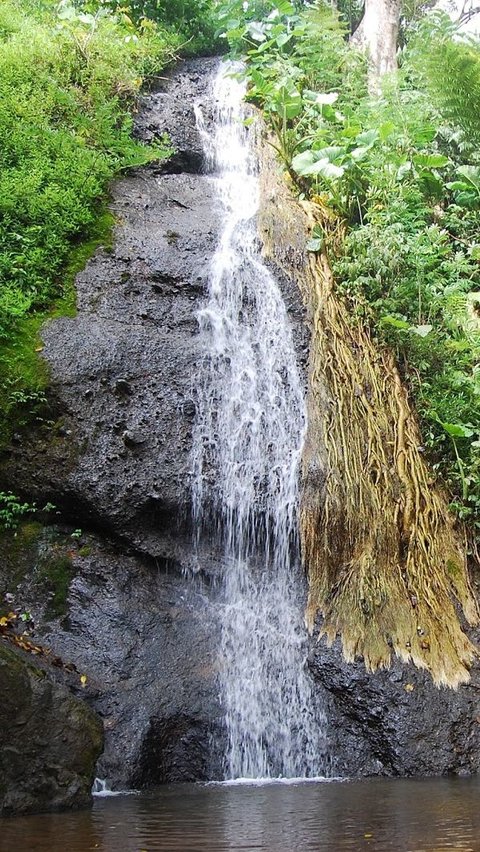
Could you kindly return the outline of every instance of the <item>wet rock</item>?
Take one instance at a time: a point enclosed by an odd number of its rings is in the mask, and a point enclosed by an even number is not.
[[[466,775],[479,773],[480,767],[480,717],[478,713],[478,703],[480,692],[480,672],[477,665],[473,670],[471,682],[457,691],[435,688],[429,674],[395,660],[390,670],[368,674],[362,660],[348,665],[342,657],[339,641],[330,649],[322,639],[312,647],[309,665],[323,695],[328,712],[328,736],[334,774],[354,776],[378,775],[395,776],[416,776],[453,774]]]
[[[82,695],[102,717],[105,730],[105,748],[97,769],[97,776],[107,779],[114,789],[129,789],[167,781],[188,781],[222,777],[223,718],[217,695],[217,650],[219,634],[215,596],[199,576],[186,578],[173,564],[140,558],[90,533],[74,539],[70,531],[53,527],[31,529],[25,524],[16,535],[16,547],[8,547],[9,555],[0,570],[0,599],[6,588],[16,587],[16,601],[31,613],[38,628],[34,640],[52,649],[65,661],[72,661],[88,680]],[[72,564],[65,608],[52,619],[50,596],[53,587],[45,582],[45,567],[68,556]]]
[[[115,384],[115,390],[120,394],[129,396],[132,392],[132,388],[130,384],[127,380],[123,378],[119,378]]]
[[[15,481],[15,492],[23,491],[40,505],[51,501],[80,526],[105,527],[145,554],[186,564],[191,561],[191,537],[189,525],[191,431],[193,418],[185,401],[191,399],[195,386],[197,367],[203,355],[196,316],[205,296],[209,267],[220,225],[213,179],[201,172],[201,144],[192,105],[201,99],[208,114],[208,74],[217,60],[203,59],[181,64],[164,88],[145,96],[138,117],[138,132],[141,137],[146,127],[155,127],[155,133],[171,132],[176,148],[191,152],[199,167],[162,175],[154,165],[136,171],[115,184],[112,190],[112,207],[118,219],[112,251],[99,250],[77,279],[78,311],[74,318],[64,317],[45,326],[45,357],[52,377],[51,401],[63,419],[54,439],[49,435],[13,446],[0,474],[1,481]],[[170,507],[166,529],[148,501],[148,493],[160,491],[164,505]]]
[[[166,132],[174,147],[174,154],[166,163],[156,167],[156,173],[198,173],[204,167],[204,158],[202,142],[196,126],[194,109],[197,104],[201,106],[207,125],[212,118],[212,106],[209,96],[209,81],[210,75],[219,62],[218,58],[207,58],[184,62],[173,74],[174,86],[168,78],[142,98],[141,111],[136,123],[136,134],[142,141],[151,142],[162,138]],[[182,207],[186,202],[180,201]]]
[[[138,433],[134,433],[130,431],[124,431],[122,435],[122,439],[125,445],[130,448],[135,448],[145,443],[145,439],[142,435]]]
[[[50,678],[46,673],[4,643],[0,641],[0,815],[86,807],[91,803],[91,793],[97,759],[101,753],[103,742],[103,727],[100,719],[88,706]]]
[[[138,115],[137,134],[147,140],[169,131],[178,152],[168,167],[153,165],[135,171],[112,186],[112,207],[117,217],[113,250],[99,249],[77,280],[78,315],[49,323],[44,330],[45,351],[51,377],[50,401],[59,425],[53,430],[34,434],[13,446],[1,463],[0,480],[41,505],[50,502],[73,529],[96,529],[98,536],[74,544],[51,528],[28,539],[23,533],[11,544],[8,558],[0,567],[0,587],[18,589],[18,599],[35,614],[35,623],[43,626],[41,640],[88,675],[88,687],[84,695],[105,720],[106,748],[97,772],[116,788],[174,779],[183,780],[221,776],[221,750],[211,744],[224,734],[217,697],[215,644],[218,632],[214,605],[210,604],[208,575],[219,562],[209,546],[193,555],[190,515],[190,455],[197,365],[203,356],[196,317],[206,290],[210,260],[218,238],[220,224],[213,179],[204,173],[202,148],[192,105],[201,100],[208,121],[208,73],[216,61],[208,59],[180,65],[164,88],[145,96]],[[48,561],[67,560],[72,569],[61,577],[61,590],[46,588],[39,572]],[[52,600],[61,593],[61,611],[52,612]],[[156,767],[158,749],[166,754]],[[194,568],[197,579],[185,575]]]
[[[195,417],[196,411],[196,403],[192,400],[187,400],[183,405],[182,409],[184,416],[191,418]]]

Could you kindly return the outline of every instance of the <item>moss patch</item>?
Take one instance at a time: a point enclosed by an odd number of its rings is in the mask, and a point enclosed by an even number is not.
[[[10,530],[0,531],[0,550],[2,554],[2,562],[0,568],[0,615],[4,615],[12,608],[5,600],[5,594],[14,593],[26,575],[31,574],[37,560],[40,541],[43,533],[43,525],[35,521],[21,523],[16,531]]]
[[[65,615],[67,610],[67,601],[68,593],[71,581],[74,575],[74,568],[71,555],[64,552],[55,552],[50,554],[41,561],[38,572],[38,579],[47,589],[50,593],[50,598],[45,612],[46,618],[53,618]]]
[[[48,321],[61,316],[74,316],[76,311],[75,277],[84,267],[100,245],[108,249],[112,246],[115,219],[109,210],[102,208],[99,212],[95,225],[91,230],[91,235],[72,249],[62,277],[62,297],[47,309],[24,317],[15,324],[8,343],[2,346],[2,358],[0,362],[0,451],[7,447],[14,432],[21,434],[30,425],[51,425],[45,392],[48,386],[49,378],[48,366],[41,356],[43,345],[40,334],[42,326]]]
[[[92,551],[92,547],[89,545],[83,545],[78,551],[78,556],[83,557],[81,558],[86,558],[90,555]]]

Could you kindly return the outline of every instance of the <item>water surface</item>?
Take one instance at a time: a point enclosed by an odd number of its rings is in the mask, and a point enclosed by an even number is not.
[[[272,783],[263,785],[172,785],[142,794],[96,799],[92,812],[4,819],[0,827],[0,849],[4,852],[84,852],[97,849],[107,852],[225,852],[231,850],[281,852],[337,852],[365,850],[379,852],[446,852],[450,850],[480,852],[480,779],[453,779],[378,779],[355,782]]]

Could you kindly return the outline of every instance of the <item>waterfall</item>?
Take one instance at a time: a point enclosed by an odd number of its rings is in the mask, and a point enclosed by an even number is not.
[[[197,107],[197,123],[204,142],[205,156],[217,187],[223,227],[211,266],[208,299],[197,315],[205,352],[196,393],[196,417],[193,439],[193,518],[199,536],[209,537],[222,554],[220,617],[222,626],[219,684],[221,701],[225,710],[228,746],[225,762],[225,778],[311,777],[323,771],[324,720],[316,705],[310,678],[305,666],[302,583],[297,532],[298,476],[306,425],[304,392],[297,365],[289,320],[278,285],[261,259],[255,220],[259,205],[259,183],[243,107],[245,87],[232,73],[232,66],[222,65],[212,86],[216,112],[213,131],[206,130],[201,108]]]

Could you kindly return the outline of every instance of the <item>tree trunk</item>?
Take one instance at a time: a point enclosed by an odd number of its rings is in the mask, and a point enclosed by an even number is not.
[[[368,50],[370,62],[369,75],[369,88],[372,93],[378,93],[379,87],[379,78],[384,74],[396,70],[397,66],[397,43],[399,27],[401,0],[366,0],[364,15],[360,24],[353,36],[352,40]]]

